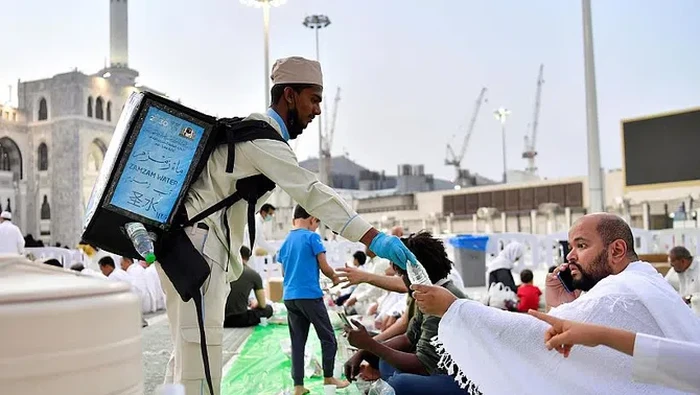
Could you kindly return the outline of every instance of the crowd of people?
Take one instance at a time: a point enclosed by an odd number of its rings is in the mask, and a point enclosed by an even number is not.
[[[188,220],[174,246],[196,252],[186,257],[171,257],[175,265],[150,264],[105,253],[89,245],[82,245],[87,260],[70,268],[88,275],[127,282],[140,297],[142,313],[165,308],[174,345],[164,382],[182,384],[187,394],[221,394],[223,328],[262,324],[274,314],[266,298],[262,277],[247,265],[256,246],[264,242],[263,237],[245,242],[245,225],[257,227],[246,237],[253,239],[275,212],[274,206],[261,204],[254,221],[250,201],[263,203],[270,194],[244,190],[246,185],[278,186],[299,203],[294,212],[294,227],[278,251],[267,246],[284,268],[283,296],[291,342],[291,373],[295,395],[309,393],[304,386],[304,354],[311,324],[321,342],[324,383],[341,389],[357,379],[386,382],[396,394],[604,393],[671,394],[678,391],[700,391],[700,381],[692,368],[699,362],[700,320],[687,305],[700,284],[698,264],[686,249],[674,248],[669,257],[674,273],[665,280],[652,265],[638,259],[629,225],[619,217],[609,214],[588,214],[577,221],[568,232],[571,249],[564,264],[548,273],[541,307],[541,290],[533,284],[533,271],[523,267],[524,246],[511,242],[488,265],[489,284],[501,291],[501,301],[490,293],[488,303],[469,299],[441,240],[425,231],[406,235],[398,227],[388,235],[373,227],[329,187],[319,182],[315,174],[300,167],[288,141],[299,136],[321,110],[323,80],[320,63],[296,56],[277,60],[270,73],[272,82],[270,109],[247,117],[264,137],[231,145],[222,144],[214,150],[200,174],[188,188],[182,211]],[[345,379],[333,374],[338,345],[331,323],[320,273],[341,291],[332,296],[348,315],[358,315],[343,328],[349,344],[356,350],[344,364]],[[353,255],[352,264],[335,270],[327,262],[325,246],[316,231],[321,222],[344,239],[364,244],[366,249]],[[175,268],[199,264],[209,266],[205,284],[193,284],[197,298],[184,299],[171,280]],[[25,243],[9,212],[0,213],[0,252],[22,253]],[[410,284],[408,271],[420,262],[432,285]],[[249,197],[239,205],[218,206],[241,193]],[[566,287],[561,279],[566,272],[572,280]],[[513,273],[519,274],[521,284],[516,286]],[[47,260],[47,264],[62,266],[60,262]],[[214,206],[221,209],[202,216]],[[578,343],[590,347],[571,348]]]
[[[687,296],[698,292],[695,260],[684,247],[675,247],[668,255],[673,268],[665,280],[651,264],[639,260],[634,248],[631,230],[622,218],[609,214],[593,214],[583,217],[572,226],[569,235],[572,248],[564,264],[551,270],[546,279],[544,295],[533,283],[533,272],[522,265],[523,246],[515,242],[507,245],[488,265],[489,282],[506,284],[517,296],[512,304],[497,308],[466,298],[461,282],[452,281],[453,268],[441,241],[426,231],[401,238],[424,266],[434,286],[411,285],[405,269],[375,256],[370,250],[354,252],[351,264],[333,271],[324,265],[324,251],[319,236],[311,232],[318,221],[298,206],[294,216],[306,221],[303,225],[295,220],[295,228],[283,245],[279,259],[285,269],[285,304],[290,312],[290,335],[292,339],[292,371],[296,394],[307,393],[300,370],[309,324],[314,326],[323,346],[324,376],[341,387],[348,384],[332,377],[332,363],[337,346],[323,302],[321,288],[317,287],[319,270],[335,284],[344,284],[333,300],[349,315],[357,314],[357,319],[345,328],[349,343],[358,350],[345,363],[345,377],[349,380],[384,380],[398,394],[564,393],[675,393],[679,391],[700,392],[700,381],[694,373],[693,362],[700,362],[700,320],[687,305]],[[562,270],[571,270],[575,292],[567,292],[558,276]],[[308,295],[294,290],[300,283],[310,287]],[[672,287],[674,276],[680,277],[679,293]],[[521,282],[517,286],[512,276],[519,272]],[[576,343],[589,347],[571,351]],[[392,295],[400,295],[401,309]],[[561,358],[547,350],[555,350],[567,358]],[[403,236],[401,229],[393,229],[394,234]]]

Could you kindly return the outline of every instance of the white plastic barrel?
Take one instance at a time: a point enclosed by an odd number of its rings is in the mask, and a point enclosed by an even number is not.
[[[0,394],[8,395],[143,395],[143,383],[140,305],[137,296],[130,291],[127,284],[89,277],[47,265],[31,262],[21,257],[0,256]]]

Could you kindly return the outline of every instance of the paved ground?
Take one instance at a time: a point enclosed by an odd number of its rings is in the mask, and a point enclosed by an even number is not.
[[[167,319],[164,313],[157,313],[144,316],[149,323],[149,326],[143,328],[143,366],[145,395],[149,395],[153,394],[156,387],[163,382],[165,370],[172,348],[170,337],[170,331]],[[225,329],[224,334],[224,366],[229,362],[252,332],[252,328],[244,329]]]

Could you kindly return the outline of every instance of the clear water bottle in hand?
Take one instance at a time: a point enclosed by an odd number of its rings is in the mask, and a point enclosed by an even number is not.
[[[415,263],[408,261],[406,265],[406,270],[411,284],[432,285],[432,282],[429,277],[425,269],[421,263],[417,261]]]
[[[126,223],[125,228],[126,232],[136,250],[144,259],[148,264],[152,264],[156,259],[154,249],[153,241],[144,225],[138,222]]]

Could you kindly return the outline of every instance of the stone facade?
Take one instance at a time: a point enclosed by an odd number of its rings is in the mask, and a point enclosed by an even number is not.
[[[15,222],[25,233],[52,244],[57,242],[74,247],[79,242],[85,207],[122,108],[131,93],[139,90],[135,85],[136,71],[125,68],[110,68],[89,76],[76,70],[46,79],[19,83],[17,108],[0,108],[0,206],[5,209],[9,198]]]

